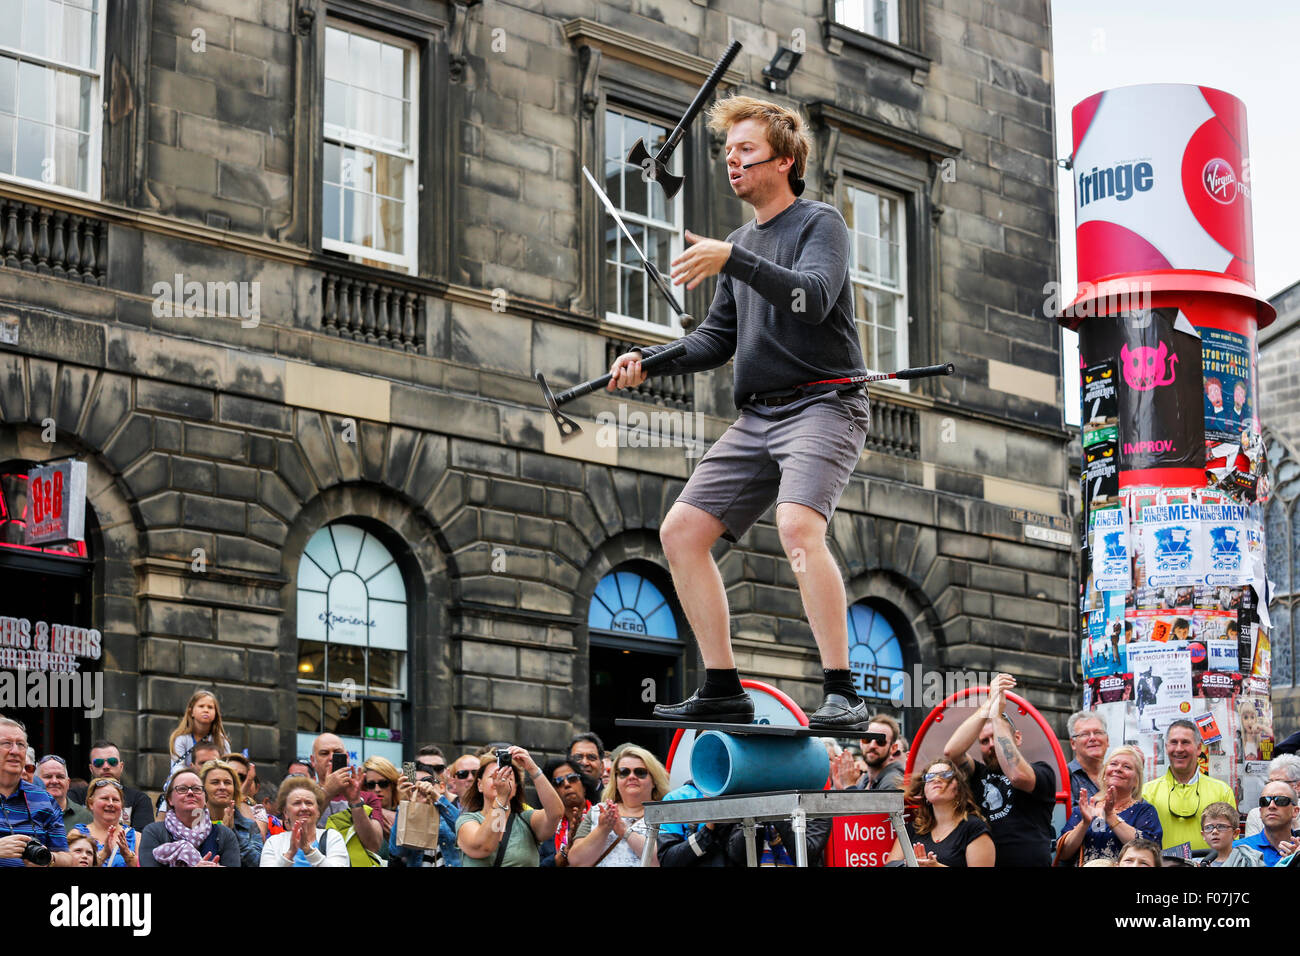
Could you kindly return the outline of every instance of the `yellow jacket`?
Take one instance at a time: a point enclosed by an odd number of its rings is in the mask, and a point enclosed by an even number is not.
[[[1142,790],[1142,798],[1156,808],[1163,831],[1162,845],[1165,850],[1188,842],[1193,850],[1209,848],[1201,833],[1201,815],[1207,807],[1216,802],[1225,802],[1236,808],[1235,794],[1226,783],[1199,772],[1190,784],[1178,784],[1170,769],[1164,775],[1145,784]],[[1170,803],[1175,801],[1181,807],[1184,801],[1189,806],[1195,804],[1196,810],[1191,817],[1183,817],[1173,814]],[[1194,795],[1185,795],[1173,801],[1170,796],[1183,791],[1194,791]]]

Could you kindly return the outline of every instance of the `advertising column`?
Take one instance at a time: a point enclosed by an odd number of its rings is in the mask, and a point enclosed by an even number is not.
[[[1060,320],[1079,332],[1082,412],[1082,504],[1087,532],[1082,555],[1081,658],[1085,681],[1083,708],[1095,710],[1109,728],[1111,745],[1136,743],[1145,756],[1147,780],[1166,771],[1162,734],[1173,719],[1189,718],[1202,730],[1201,770],[1230,784],[1249,805],[1258,793],[1272,746],[1267,598],[1261,506],[1268,496],[1257,399],[1256,332],[1275,318],[1272,308],[1255,293],[1249,158],[1244,104],[1225,92],[1193,85],[1155,84],[1104,91],[1078,104],[1073,112],[1075,206],[1079,292]]]

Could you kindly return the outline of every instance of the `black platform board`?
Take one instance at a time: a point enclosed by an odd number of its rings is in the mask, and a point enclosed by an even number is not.
[[[755,723],[747,724],[729,723],[631,719],[615,719],[615,726],[655,729],[666,729],[679,728],[700,731],[714,731],[740,735],[749,735],[801,737],[835,736],[833,731],[819,730],[798,726],[787,726]]]

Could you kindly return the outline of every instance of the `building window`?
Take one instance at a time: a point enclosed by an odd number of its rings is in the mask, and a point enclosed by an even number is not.
[[[639,138],[654,155],[670,134],[672,127],[616,108],[605,111],[604,188],[641,250],[669,282],[670,262],[681,252],[682,212],[682,192],[668,200],[662,187],[644,178],[642,171],[626,162],[627,153]],[[611,216],[602,212],[604,231],[604,310],[607,321],[651,332],[681,334],[679,319],[649,280],[638,257]],[[682,144],[672,156],[669,172],[680,176]]]
[[[598,583],[589,609],[588,624],[590,629],[640,638],[653,638],[675,642],[679,639],[676,620],[668,601],[659,588],[642,575],[628,571],[610,572]]]
[[[389,550],[371,533],[351,524],[333,524],[318,530],[307,543],[300,562],[297,579],[298,687],[298,751],[308,753],[313,737],[322,732],[336,733],[359,761],[376,754],[400,764],[403,709],[408,697],[408,618],[406,586],[400,570]]]
[[[834,18],[837,23],[849,28],[895,44],[900,43],[899,18],[899,0],[834,0]]]
[[[417,102],[418,53],[411,43],[333,21],[326,26],[322,219],[322,247],[345,254],[355,261],[416,272],[417,200]]]
[[[893,627],[882,613],[868,603],[860,601],[850,606],[847,613],[850,669],[858,694],[868,700],[891,706],[900,706],[904,689],[905,659],[902,645]]]
[[[904,205],[900,196],[855,184],[848,187],[844,215],[852,237],[850,276],[854,293],[856,318],[865,364],[872,372],[889,372],[908,366],[908,317]],[[907,384],[891,382],[905,388]]]
[[[100,0],[0,0],[0,176],[30,182],[45,188],[99,198],[100,185],[101,85],[104,31]]]

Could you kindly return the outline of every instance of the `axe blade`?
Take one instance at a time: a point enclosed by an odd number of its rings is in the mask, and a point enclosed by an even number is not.
[[[644,180],[659,182],[669,200],[680,190],[685,178],[668,172],[667,165],[649,152],[642,139],[638,139],[629,152],[627,162],[638,167],[642,170]]]
[[[563,443],[582,432],[582,428],[577,422],[561,413],[552,391],[547,384],[543,373],[538,371],[535,376],[542,389],[544,400],[557,425]]]

